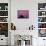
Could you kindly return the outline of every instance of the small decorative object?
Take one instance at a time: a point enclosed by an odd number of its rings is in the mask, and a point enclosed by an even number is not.
[[[8,10],[8,6],[5,6],[5,10]]]
[[[42,15],[45,15],[45,12],[42,12]]]
[[[18,10],[17,13],[18,18],[29,18],[29,10]]]
[[[16,25],[15,27],[13,23],[11,23],[11,30],[16,30]]]
[[[29,27],[29,30],[34,30],[35,27],[33,25]]]

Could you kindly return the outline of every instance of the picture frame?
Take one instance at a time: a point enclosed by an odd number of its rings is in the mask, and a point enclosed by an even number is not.
[[[29,10],[17,10],[17,18],[20,19],[28,19],[29,17]]]

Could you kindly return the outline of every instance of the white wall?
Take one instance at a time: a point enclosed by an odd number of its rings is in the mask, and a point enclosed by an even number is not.
[[[11,22],[13,22],[16,26],[17,30],[24,30],[29,29],[27,28],[33,24],[37,29],[37,23],[38,23],[37,19],[38,11],[38,1],[39,3],[42,2],[44,3],[46,0],[38,0],[40,1],[36,0],[11,0]],[[18,19],[17,16],[17,10],[22,10],[20,9],[24,10],[23,9],[27,10],[25,9],[29,10],[29,19]]]
[[[38,27],[38,18],[37,17],[38,17],[38,3],[46,3],[46,0],[11,0],[11,22],[14,23],[14,25],[16,25],[16,29],[18,29],[16,30],[17,31],[17,30],[28,30],[28,27],[31,26],[33,24],[35,26],[35,30],[34,30],[35,34],[33,33],[33,36],[36,36],[33,38],[33,46],[38,46],[38,45],[40,46],[39,44],[42,43],[43,44],[43,40],[41,40],[42,38],[38,38],[38,30],[37,30],[37,27]],[[30,16],[29,19],[19,19],[17,18],[17,10],[21,10],[21,9],[23,10],[24,9],[26,10],[26,9],[29,10],[29,15]],[[19,31],[18,31],[19,32]],[[26,32],[25,32],[26,33]],[[36,37],[37,36],[37,37]],[[39,43],[39,44],[38,43]]]
[[[11,19],[12,21],[11,22],[13,22],[16,25],[17,30],[25,30],[29,28],[29,26],[31,26],[33,24],[35,25],[35,22],[37,23],[36,21],[37,21],[37,16],[36,16],[38,14],[36,13],[37,12],[37,2],[31,0],[13,0],[11,1],[11,16],[12,16]],[[25,9],[25,10],[27,9],[27,10],[29,10],[29,19],[19,19],[17,18],[17,10],[21,10],[22,9],[22,10]],[[36,21],[35,20],[36,20]]]
[[[16,26],[17,30],[25,30],[29,28],[30,25],[31,27],[32,23],[37,29],[37,21],[38,23],[37,19],[38,11],[37,12],[38,6],[38,1],[40,3],[41,2],[45,2],[46,0],[38,0],[40,1],[36,0],[11,0],[11,14],[12,18],[11,16],[11,22],[13,22]],[[29,19],[18,19],[17,16],[17,10],[22,10],[20,9],[24,10],[23,9],[27,10],[25,9],[29,10]]]

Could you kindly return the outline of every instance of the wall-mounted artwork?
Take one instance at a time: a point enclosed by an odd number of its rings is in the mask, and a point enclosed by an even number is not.
[[[29,18],[29,10],[18,10],[17,13],[17,17],[22,19],[27,18]]]
[[[39,3],[38,6],[38,10],[45,10],[46,8],[46,3]]]
[[[8,11],[0,11],[0,16],[8,16]]]
[[[38,28],[46,28],[46,23],[38,23]]]
[[[38,17],[38,22],[46,22],[46,17]]]
[[[0,35],[5,35],[5,37],[8,37],[8,23],[0,23]]]
[[[8,22],[8,17],[0,17],[0,22]]]
[[[39,37],[46,37],[46,29],[39,29]]]

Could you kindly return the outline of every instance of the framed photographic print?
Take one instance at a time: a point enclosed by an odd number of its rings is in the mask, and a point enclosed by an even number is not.
[[[0,23],[0,35],[5,35],[5,37],[8,37],[8,23]]]
[[[17,18],[22,19],[27,18],[25,19],[29,18],[29,10],[18,10],[17,13]]]
[[[46,37],[46,29],[39,29],[39,37]]]

